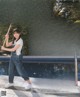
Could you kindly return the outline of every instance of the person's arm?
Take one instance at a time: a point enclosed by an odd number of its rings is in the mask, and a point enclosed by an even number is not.
[[[7,34],[5,35],[6,43],[6,47],[8,47],[12,46],[12,42],[9,42],[9,35]]]
[[[5,51],[9,51],[12,52],[17,50],[20,46],[20,44],[17,45],[12,48],[6,48],[3,46],[0,48]]]

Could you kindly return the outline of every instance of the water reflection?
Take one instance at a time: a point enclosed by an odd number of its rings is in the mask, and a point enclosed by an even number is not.
[[[75,69],[74,64],[65,64],[61,63],[63,64],[55,63],[23,63],[24,67],[25,68],[27,72],[30,77],[36,77],[40,78],[38,77],[45,78],[74,78]],[[2,62],[0,65],[0,75],[4,75],[4,74],[8,75],[8,64],[10,63],[6,62]],[[15,72],[15,75],[18,75],[17,71],[15,70],[14,74]]]
[[[0,68],[0,75],[6,74],[5,73],[5,69],[4,68]]]
[[[80,81],[80,62],[78,65],[78,81]]]

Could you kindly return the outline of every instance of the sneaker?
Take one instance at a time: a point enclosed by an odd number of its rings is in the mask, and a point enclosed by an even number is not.
[[[28,84],[24,84],[25,91],[26,90],[31,90],[32,86],[33,85],[26,83]]]
[[[5,88],[9,88],[14,86],[14,84],[12,83],[8,83],[5,87]]]

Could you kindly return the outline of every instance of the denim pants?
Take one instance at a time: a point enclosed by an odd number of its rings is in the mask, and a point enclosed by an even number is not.
[[[16,69],[19,75],[25,80],[29,80],[29,77],[28,77],[26,72],[22,65],[22,57],[23,59],[22,55],[17,55],[15,54],[17,53],[13,52],[12,51],[10,60],[9,65],[9,82],[12,83],[13,83],[14,77],[14,73],[15,69],[14,71],[15,68],[13,67],[16,67]]]

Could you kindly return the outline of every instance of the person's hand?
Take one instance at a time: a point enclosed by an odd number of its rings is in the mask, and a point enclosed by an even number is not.
[[[1,46],[1,50],[4,50],[5,47],[3,46]]]
[[[9,39],[9,35],[7,33],[5,36],[6,39]]]

